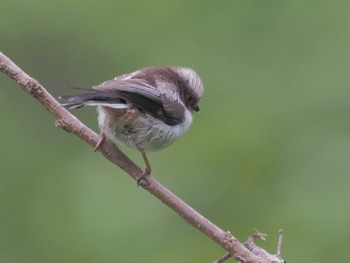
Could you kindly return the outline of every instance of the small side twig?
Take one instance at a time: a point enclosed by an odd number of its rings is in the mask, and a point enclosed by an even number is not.
[[[282,259],[281,254],[282,243],[284,238],[284,232],[281,228],[279,231],[279,237],[277,245],[277,251],[276,256],[277,256]]]
[[[221,257],[218,259],[212,262],[215,263],[221,263],[225,261],[230,258],[231,258],[231,257],[230,253],[227,253],[225,254]]]
[[[277,247],[277,253],[275,254],[271,254],[264,249],[258,246],[254,243],[255,239],[260,239],[264,241],[266,241],[267,235],[258,231],[249,236],[247,240],[244,244],[245,247],[258,257],[262,259],[263,260],[268,260],[268,262],[277,263],[285,263],[281,256],[281,250],[283,239],[283,234],[284,236],[283,230],[279,230],[279,237]],[[231,257],[232,256],[228,253],[227,253],[221,257],[217,260],[212,263],[221,263],[225,261]],[[238,262],[243,263],[242,261],[238,261]]]

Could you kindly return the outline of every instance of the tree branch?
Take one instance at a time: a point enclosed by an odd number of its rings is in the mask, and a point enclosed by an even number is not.
[[[284,262],[282,261],[272,261],[269,259],[262,258],[254,254],[241,243],[231,234],[221,229],[199,213],[150,176],[146,176],[141,182],[141,186],[160,200],[173,210],[190,224],[208,236],[222,247],[234,258],[239,262],[250,263],[267,263]],[[56,117],[56,126],[62,128],[66,131],[72,133],[93,147],[95,146],[98,140],[98,135],[82,123],[66,109],[60,106],[59,102],[36,80],[28,75],[23,71],[6,56],[0,51],[0,70],[15,81],[23,90],[35,98],[49,111]],[[142,170],[137,166],[111,142],[107,141],[97,149],[104,155],[104,157],[121,168],[130,176],[135,180],[138,180],[142,174]]]

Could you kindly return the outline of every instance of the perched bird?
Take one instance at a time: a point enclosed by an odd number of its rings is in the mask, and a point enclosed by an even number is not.
[[[193,69],[182,67],[147,67],[125,75],[119,76],[93,87],[91,91],[81,94],[70,96],[60,96],[62,106],[69,109],[79,108],[85,106],[97,106],[99,128],[101,132],[95,151],[101,145],[106,138],[116,144],[122,143],[141,152],[146,166],[143,174],[137,183],[145,176],[151,174],[151,167],[145,152],[160,149],[166,147],[187,131],[192,122],[192,111],[199,111],[198,103],[203,94],[204,87],[200,78]]]

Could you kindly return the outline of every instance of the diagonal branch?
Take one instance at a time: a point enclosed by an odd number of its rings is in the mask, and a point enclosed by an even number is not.
[[[249,263],[272,263],[272,261],[261,258],[250,251],[231,234],[221,229],[199,213],[150,176],[141,181],[141,186],[160,200],[182,217],[186,221],[209,237],[230,253],[231,256],[240,262]],[[28,75],[15,64],[6,56],[0,51],[0,70],[15,81],[22,89],[36,99],[49,111],[56,117],[56,126],[62,128],[66,131],[72,133],[93,147],[95,146],[98,140],[98,135],[82,123],[66,109],[60,106],[59,102],[36,80]],[[137,166],[111,142],[107,141],[102,144],[98,150],[104,155],[104,157],[121,168],[130,176],[135,180],[138,180],[142,174],[142,170]]]

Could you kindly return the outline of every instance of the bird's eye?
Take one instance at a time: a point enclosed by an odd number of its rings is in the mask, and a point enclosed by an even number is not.
[[[187,101],[189,104],[193,102],[193,97],[191,96],[190,95],[187,99]]]

